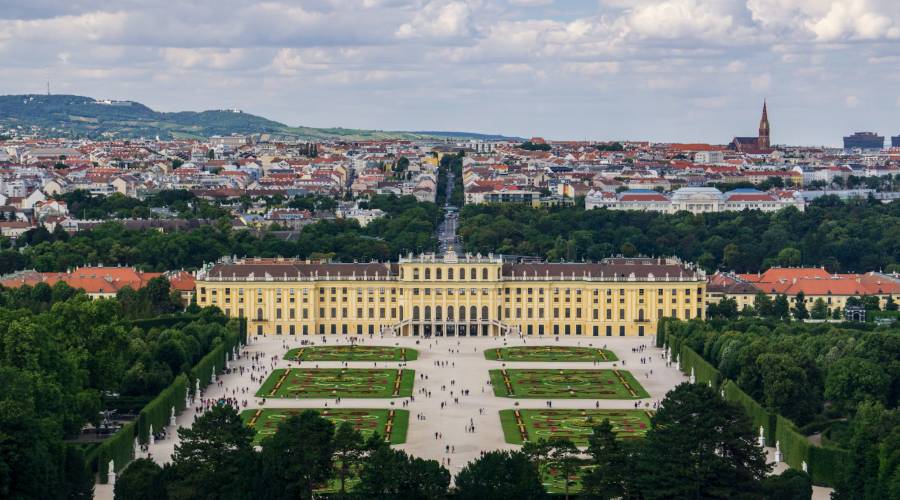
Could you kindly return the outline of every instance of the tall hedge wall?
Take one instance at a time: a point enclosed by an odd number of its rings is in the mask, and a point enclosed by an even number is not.
[[[228,331],[217,345],[193,367],[190,374],[181,374],[175,378],[171,384],[142,408],[136,420],[125,425],[85,458],[98,474],[101,483],[107,483],[108,463],[110,459],[114,460],[117,474],[134,458],[134,438],[138,438],[140,443],[148,443],[150,425],[157,431],[168,426],[172,406],[176,408],[176,415],[186,408],[185,398],[188,389],[193,390],[193,381],[199,376],[202,387],[208,386],[214,366],[217,372],[224,369],[225,359],[234,347],[246,341],[246,320],[230,320],[227,324]],[[182,322],[177,318],[159,318],[160,322],[149,320],[138,326],[144,328],[166,326]]]
[[[663,327],[664,341],[679,356],[683,372],[690,373],[690,368],[694,367],[696,380],[702,383],[712,380],[714,387],[721,382],[726,400],[734,402],[742,406],[751,418],[756,430],[761,426],[765,429],[766,444],[774,447],[777,440],[780,444],[785,462],[794,469],[802,470],[802,462],[806,461],[808,470],[814,484],[824,486],[834,486],[845,470],[849,452],[845,450],[828,446],[818,446],[811,443],[805,435],[798,430],[792,421],[774,412],[769,411],[739,388],[735,382],[722,378],[721,373],[692,349],[685,344],[677,334],[677,324],[673,322]]]
[[[696,382],[705,383],[712,382],[713,388],[718,388],[720,382],[721,376],[720,372],[713,366],[692,349],[686,345],[681,345],[680,350],[681,370],[686,374],[690,374],[692,367],[694,371]]]
[[[763,427],[767,446],[774,446],[776,438],[775,433],[777,424],[775,414],[768,411],[742,390],[732,380],[725,380],[722,386],[726,400],[739,404],[751,418],[755,429]]]
[[[104,441],[97,449],[96,462],[97,470],[99,474],[100,483],[107,484],[109,460],[114,460],[115,471],[118,472],[124,469],[127,465],[134,457],[134,440],[136,433],[136,422],[130,422],[124,426],[112,436]]]
[[[849,462],[849,451],[829,446],[811,446],[809,449],[809,468],[814,484],[820,485],[831,486],[835,485],[841,477],[847,471],[846,467]]]
[[[786,418],[778,415],[776,437],[780,443],[785,462],[795,469],[802,470],[802,462],[806,462],[813,484],[827,486],[833,486],[845,471],[849,456],[849,451],[827,446],[818,446],[810,443],[806,436],[799,432],[793,422]]]
[[[215,347],[194,366],[191,371],[191,385],[194,380],[200,380],[200,388],[205,388],[210,382],[213,371],[219,372],[223,370],[226,358],[235,346],[239,344],[241,336],[239,331],[234,331],[229,327],[230,331],[226,334],[220,343]]]
[[[172,407],[176,409],[176,415],[186,408],[185,397],[189,382],[186,374],[179,374],[174,381],[155,398],[151,401],[140,411],[137,421],[138,436],[141,443],[147,443],[149,439],[149,433],[151,425],[155,432],[168,426]]]

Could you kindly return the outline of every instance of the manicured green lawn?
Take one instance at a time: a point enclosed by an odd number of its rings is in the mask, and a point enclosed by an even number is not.
[[[345,368],[327,369],[290,368],[288,369],[276,369],[265,381],[257,392],[257,397],[276,398],[376,398],[407,397],[411,396],[415,378],[415,370]]]
[[[288,351],[284,358],[288,360],[309,361],[369,361],[373,362],[412,361],[417,359],[418,352],[414,349],[397,347],[383,346],[336,345],[334,346],[316,346],[296,348]]]
[[[495,348],[484,350],[485,359],[509,362],[525,361],[548,362],[597,362],[618,361],[617,357],[612,351],[590,347],[566,346],[518,346],[514,347]]]
[[[382,437],[387,438],[387,424],[390,419],[391,426],[389,439],[391,444],[401,444],[406,442],[409,417],[409,410],[369,409],[348,409],[317,408],[312,409],[334,423],[336,427],[345,422],[350,422],[356,430],[360,431],[366,439],[376,430]],[[275,434],[279,424],[290,416],[300,414],[309,409],[289,409],[268,408],[245,410],[240,415],[246,424],[256,430],[254,444],[259,444],[265,437]],[[393,410],[393,417],[389,416]]]
[[[506,370],[490,370],[490,375],[495,395],[501,397],[555,399],[640,399],[650,397],[646,391],[629,372],[624,370],[556,369],[510,369]],[[508,376],[508,380],[503,376],[505,371]]]
[[[529,441],[537,441],[538,439],[567,438],[580,447],[586,447],[593,428],[605,419],[609,420],[618,438],[623,439],[643,438],[650,427],[650,412],[643,410],[561,409],[520,409],[519,414],[526,434],[523,436],[514,410],[500,410],[500,418],[506,442],[513,444],[522,444],[525,436]]]

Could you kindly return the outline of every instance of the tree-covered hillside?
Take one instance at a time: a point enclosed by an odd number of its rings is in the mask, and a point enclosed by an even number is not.
[[[99,101],[89,97],[70,95],[0,95],[0,126],[29,130],[37,126],[43,134],[56,136],[98,138],[103,137],[132,138],[140,137],[181,138],[202,138],[214,135],[247,134],[270,134],[308,139],[379,140],[384,139],[418,139],[438,136],[427,133],[330,128],[295,127],[244,112],[225,110],[213,110],[197,112],[159,112],[134,101]],[[465,138],[474,137],[467,133],[453,133],[455,137]]]

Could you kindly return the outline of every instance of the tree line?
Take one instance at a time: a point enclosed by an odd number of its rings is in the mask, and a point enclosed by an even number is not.
[[[717,303],[711,302],[707,304],[707,318],[733,320],[739,318],[756,318],[777,319],[787,321],[792,319],[800,321],[809,319],[818,320],[834,319],[839,320],[843,318],[843,312],[840,306],[830,307],[822,297],[817,297],[811,306],[807,306],[805,293],[801,291],[794,296],[794,306],[792,307],[786,294],[779,294],[772,298],[760,291],[755,295],[753,305],[746,305],[739,310],[736,298],[725,297]],[[847,298],[846,307],[861,307],[869,313],[881,311],[882,307],[878,296],[856,296]],[[896,313],[900,307],[893,296],[888,296],[883,310]]]
[[[147,271],[161,271],[185,268],[194,269],[225,256],[234,255],[240,256],[322,258],[346,261],[394,260],[401,254],[432,251],[438,246],[434,234],[442,213],[435,204],[420,202],[413,197],[374,196],[366,206],[384,210],[387,215],[362,227],[354,220],[342,219],[322,220],[304,227],[294,240],[272,231],[255,232],[247,230],[235,230],[226,218],[196,229],[164,233],[151,229],[130,231],[115,221],[106,222],[92,229],[69,235],[60,229],[51,233],[42,227],[30,231],[15,241],[0,238],[0,275],[23,269],[35,269],[39,271],[63,271],[77,266],[93,264],[134,266]]]
[[[143,199],[129,197],[117,192],[107,196],[95,195],[83,190],[76,190],[54,197],[59,200],[66,202],[69,212],[72,216],[85,219],[130,218],[153,218],[153,208],[165,208],[184,218],[215,219],[222,217],[228,217],[229,211],[225,208],[196,196],[192,192],[185,190],[163,190],[150,195]]]
[[[188,370],[218,343],[235,326],[216,309],[197,310],[183,321],[145,329],[134,320],[171,312],[172,305],[167,282],[161,279],[156,283],[137,292],[127,290],[119,293],[123,299],[92,299],[62,283],[0,290],[0,429],[0,498],[90,498],[94,480],[84,462],[83,454],[91,445],[74,444],[71,440],[81,437],[87,424],[98,431],[104,422],[103,411],[116,409],[128,413],[135,411],[169,385],[177,375]]]
[[[416,458],[388,446],[376,432],[367,440],[347,422],[337,427],[312,409],[284,420],[273,435],[264,439],[258,452],[252,445],[254,433],[231,406],[217,406],[197,419],[191,429],[179,429],[180,440],[170,463],[162,467],[147,459],[132,462],[115,482],[116,500],[158,500],[247,498],[306,499],[322,497],[360,499],[395,499],[526,500],[550,498],[542,481],[551,468],[564,477],[566,497],[578,477],[583,485],[579,498],[668,499],[719,498],[754,499],[808,499],[811,495],[811,481],[805,473],[792,471],[772,477],[762,450],[756,444],[751,421],[741,408],[720,398],[714,391],[702,385],[681,384],[666,396],[645,439],[619,441],[607,419],[594,424],[586,451],[578,449],[567,439],[539,440],[514,451],[488,451],[462,468],[450,488],[451,473],[435,460]],[[696,419],[696,413],[704,413],[704,419]]]
[[[824,196],[810,203],[802,213],[791,207],[772,213],[758,211],[694,214],[683,212],[675,214],[597,209],[588,211],[580,207],[553,207],[537,208],[518,205],[467,205],[461,212],[459,232],[466,251],[538,256],[554,261],[596,260],[615,255],[674,255],[698,264],[708,271],[720,269],[742,272],[757,272],[773,266],[823,266],[831,272],[900,271],[900,203],[883,204],[874,200],[841,200],[834,196]]]
[[[849,450],[850,460],[845,473],[837,485],[837,498],[896,498],[900,493],[900,446],[900,411],[896,408],[900,394],[900,328],[892,326],[792,323],[767,319],[743,319],[667,323],[667,335],[674,335],[718,369],[724,377],[735,381],[741,389],[762,405],[798,423],[802,432],[819,435],[823,443]]]

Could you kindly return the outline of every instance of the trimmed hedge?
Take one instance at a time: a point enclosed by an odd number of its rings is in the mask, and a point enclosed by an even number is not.
[[[730,380],[725,380],[722,387],[726,400],[739,404],[751,418],[753,424],[756,431],[761,425],[764,429],[764,434],[767,446],[775,446],[775,433],[777,425],[775,414],[768,411],[761,405],[739,388],[736,383]]]
[[[813,484],[832,487],[843,474],[849,458],[849,451],[827,446],[817,446],[809,442],[806,436],[799,432],[794,423],[785,417],[777,415],[777,423],[776,438],[780,443],[785,462],[793,468],[802,471],[802,462],[806,462]]]
[[[124,426],[112,436],[104,441],[97,449],[97,453],[89,455],[88,460],[92,462],[96,459],[96,469],[99,475],[99,480],[101,484],[106,484],[108,477],[108,465],[110,460],[114,460],[115,471],[118,473],[123,470],[134,457],[134,442],[136,427],[136,422],[130,422]]]
[[[686,345],[678,335],[673,334],[677,329],[677,323],[673,322],[662,327],[660,331],[664,337],[664,341],[672,351],[677,353],[684,373],[690,373],[690,368],[694,367],[696,380],[703,383],[712,380],[714,386],[721,382],[725,395],[725,399],[740,404],[751,418],[755,429],[762,425],[765,431],[766,445],[773,446],[779,441],[784,461],[792,468],[802,471],[802,464],[805,460],[813,484],[833,487],[845,472],[845,468],[849,458],[849,451],[831,446],[817,446],[810,442],[805,434],[799,431],[793,422],[782,416],[765,408],[738,387],[735,382],[722,378],[721,373],[692,349]]]
[[[836,484],[846,472],[846,468],[850,458],[850,452],[846,450],[830,446],[811,446],[809,449],[809,470],[814,484],[819,485],[832,486]]]
[[[172,383],[142,409],[138,416],[137,423],[139,442],[147,444],[151,425],[156,432],[167,427],[169,423],[172,408],[174,407],[177,414],[186,408],[185,397],[188,386],[188,376],[181,373]]]
[[[202,388],[209,384],[214,365],[218,373],[224,368],[224,359],[233,348],[246,340],[246,320],[229,320],[226,324],[227,331],[216,346],[192,368],[190,376],[183,373],[177,376],[169,386],[142,408],[136,420],[127,424],[89,453],[84,460],[99,474],[99,481],[104,485],[107,481],[109,460],[114,460],[115,469],[118,474],[134,459],[134,441],[137,437],[140,443],[147,443],[149,439],[149,431],[151,424],[155,430],[163,429],[168,425],[172,407],[176,407],[176,415],[186,408],[186,394],[199,373],[206,376],[200,378]],[[148,328],[177,324],[186,321],[182,318],[165,318],[141,320],[141,324],[132,324],[137,327]],[[189,317],[190,321],[202,319],[202,315]]]
[[[214,370],[220,373],[224,368],[226,358],[231,350],[239,343],[239,334],[230,332],[218,344],[191,369],[191,383],[199,379],[201,388],[205,388],[210,382]]]
[[[721,376],[720,372],[713,366],[692,349],[686,345],[681,345],[680,350],[681,370],[686,374],[690,374],[693,367],[695,378],[698,383],[712,383],[713,388],[718,388],[720,382]]]

